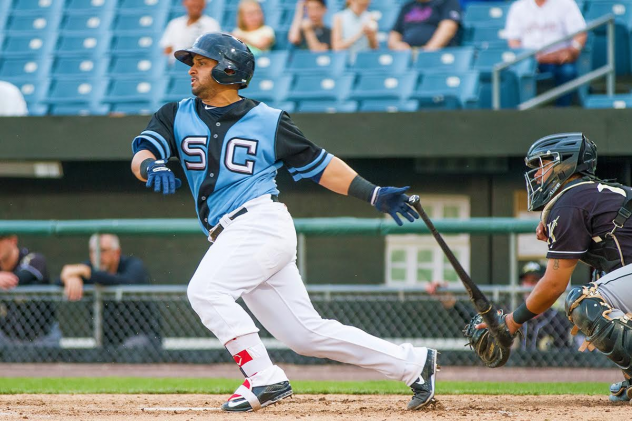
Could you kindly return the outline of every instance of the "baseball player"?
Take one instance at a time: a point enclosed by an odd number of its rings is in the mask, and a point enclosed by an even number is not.
[[[376,370],[388,378],[405,382],[415,393],[407,408],[413,410],[426,406],[433,399],[437,354],[435,350],[406,344],[396,345],[335,321],[324,319],[313,308],[296,265],[296,235],[292,219],[285,205],[279,202],[275,177],[278,169],[284,165],[295,180],[309,179],[337,193],[356,197],[389,214],[402,226],[400,215],[412,222],[419,215],[406,204],[406,188],[377,187],[361,177],[341,160],[307,140],[285,112],[239,95],[238,90],[246,88],[254,73],[254,58],[249,48],[237,38],[225,33],[207,33],[198,38],[191,49],[175,51],[175,57],[189,66],[193,97],[167,104],[155,113],[147,128],[133,142],[132,172],[156,192],[173,193],[181,184],[168,167],[167,159],[178,157],[189,184],[202,230],[212,244],[190,281],[187,292],[191,304],[205,326],[217,336],[234,358],[247,379],[221,407],[226,411],[254,411],[289,396],[293,391],[283,370],[273,364],[251,318],[235,301],[241,297],[254,315],[269,332],[299,354],[331,359]]]
[[[632,222],[629,218],[632,213],[632,188],[616,183],[601,180],[595,176],[597,157],[596,145],[580,133],[564,133],[545,137],[535,142],[528,151],[525,161],[530,170],[525,173],[528,193],[528,210],[542,212],[541,221],[536,230],[537,239],[548,242],[547,265],[545,273],[525,302],[505,318],[509,331],[514,334],[522,324],[549,309],[565,290],[579,259],[591,266],[602,276],[588,285],[571,287],[565,302],[566,314],[574,325],[574,333],[580,331],[587,337],[580,350],[596,348],[623,370],[624,380],[611,386],[610,401],[630,401],[632,397],[632,325],[630,318],[632,311],[632,263]]]

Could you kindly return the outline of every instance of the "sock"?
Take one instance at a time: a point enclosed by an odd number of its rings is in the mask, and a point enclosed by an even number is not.
[[[233,357],[234,360],[238,365],[245,377],[251,377],[255,374],[273,366],[271,360],[265,347],[257,333],[251,333],[236,338],[226,343],[226,347]]]

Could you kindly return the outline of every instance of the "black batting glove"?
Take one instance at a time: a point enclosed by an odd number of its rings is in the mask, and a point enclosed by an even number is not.
[[[400,214],[405,217],[408,221],[412,222],[419,217],[418,213],[408,205],[408,196],[404,193],[409,189],[408,185],[407,187],[398,188],[394,187],[380,187],[378,191],[373,205],[380,211],[389,214],[400,227],[403,223],[397,214]]]
[[[173,172],[166,166],[166,162],[163,160],[156,160],[147,166],[147,180],[146,187],[154,189],[154,192],[161,192],[165,195],[175,193],[176,190],[181,187],[182,183],[180,179],[176,178]]]

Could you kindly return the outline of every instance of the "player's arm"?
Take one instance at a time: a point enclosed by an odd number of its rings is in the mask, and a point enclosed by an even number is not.
[[[550,308],[562,294],[566,289],[572,274],[578,262],[578,259],[548,259],[546,271],[544,275],[537,284],[525,302],[506,318],[507,325],[511,333],[517,331],[522,324],[537,315],[542,313]]]
[[[131,169],[136,178],[142,181],[147,181],[147,174],[142,174],[141,167],[144,162],[149,159],[154,161],[157,160],[156,156],[152,152],[148,150],[139,150],[133,157],[131,165]]]

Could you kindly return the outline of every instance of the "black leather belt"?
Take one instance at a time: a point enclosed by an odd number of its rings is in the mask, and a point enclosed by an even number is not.
[[[217,225],[210,230],[208,238],[209,242],[214,243],[219,235],[223,232],[224,228],[219,222]],[[248,211],[246,207],[243,207],[235,213],[229,217],[230,220],[234,220],[239,217],[247,213]],[[279,202],[278,195],[271,195],[271,200],[274,202]]]

